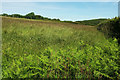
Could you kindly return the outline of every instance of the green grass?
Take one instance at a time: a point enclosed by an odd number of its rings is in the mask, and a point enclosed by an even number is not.
[[[2,28],[2,41],[3,45],[2,48],[3,56],[2,63],[3,78],[56,78],[76,78],[87,79],[85,78],[94,79],[106,78],[111,79],[119,79],[119,56],[120,50],[119,52],[119,47],[116,40],[112,41],[108,41],[101,32],[97,31],[96,27],[92,26],[83,25],[67,23],[63,22],[51,21],[34,20],[20,19],[3,17]]]
[[[76,21],[75,23],[87,25],[95,26],[100,23],[106,21],[108,19],[103,19],[105,18],[101,19],[96,19],[88,20],[80,21]]]

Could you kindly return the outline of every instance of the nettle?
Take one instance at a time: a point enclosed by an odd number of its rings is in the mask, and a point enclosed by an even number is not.
[[[49,47],[39,54],[25,54],[18,57],[15,56],[19,54],[13,53],[12,54],[12,49],[9,48],[5,50],[3,50],[3,65],[2,63],[3,71],[3,78],[9,78],[7,77],[16,78],[69,78],[94,79],[119,79],[120,75],[119,69],[120,59],[120,49],[117,43],[117,39],[112,40],[114,41],[109,41],[105,43],[101,46],[91,45],[87,44],[82,41],[78,42],[79,46],[75,47],[77,48],[69,47],[66,49],[60,49],[57,51],[56,51]],[[8,52],[9,54],[9,55],[7,54]]]

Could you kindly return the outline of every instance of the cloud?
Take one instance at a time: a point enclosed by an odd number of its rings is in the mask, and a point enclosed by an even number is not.
[[[49,4],[45,4],[39,3],[41,4],[34,2],[4,2],[2,4],[4,10],[4,8],[8,8],[12,9],[13,8],[17,9],[18,8],[24,9],[25,8],[34,9],[32,8],[37,9],[50,10],[55,10],[64,9],[56,5]]]
[[[104,3],[103,1],[103,3],[99,2],[94,4],[95,3],[84,2],[86,3],[80,3],[80,4],[76,2],[75,4],[73,3],[69,3],[69,4],[65,2],[63,3],[56,3],[50,2],[52,3],[48,2],[49,3],[45,2],[46,3],[40,2],[6,2],[4,3],[3,1],[2,8],[2,13],[15,14],[13,13],[20,14],[24,15],[30,12],[35,12],[35,14],[38,14],[45,17],[56,18],[58,18],[62,20],[83,20],[87,19],[98,18],[99,16],[104,17],[112,17],[117,16],[117,2],[108,3]]]
[[[2,0],[2,2],[118,2],[120,0]]]
[[[7,13],[11,14],[16,13],[24,15],[28,13],[29,12],[35,12],[35,14],[42,14],[40,15],[49,14],[47,12],[59,10],[63,10],[64,8],[59,6],[46,3],[46,4],[39,3],[33,2],[3,2],[2,5],[2,11],[3,13]]]

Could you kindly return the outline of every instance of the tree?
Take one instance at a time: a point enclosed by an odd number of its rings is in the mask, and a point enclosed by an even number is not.
[[[43,17],[39,15],[35,15],[35,19],[43,19]]]
[[[35,19],[35,16],[34,12],[30,12],[32,13],[27,13],[29,14],[25,15],[25,18],[31,19]]]
[[[56,21],[60,21],[60,19],[54,19],[56,18],[52,19],[52,20]]]
[[[2,16],[8,16],[8,14],[4,13],[3,12]]]
[[[12,14],[12,17],[21,18],[23,18],[23,16],[19,14]]]

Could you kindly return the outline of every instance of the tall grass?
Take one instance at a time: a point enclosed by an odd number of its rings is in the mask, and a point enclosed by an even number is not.
[[[2,49],[3,55],[3,59],[2,64],[3,70],[3,78],[10,78],[8,77],[15,78],[71,78],[92,79],[99,79],[101,78],[106,79],[104,78],[113,79],[119,79],[119,56],[120,50],[119,52],[119,47],[117,44],[117,40],[111,41],[111,42],[105,39],[104,35],[96,30],[96,27],[92,26],[87,26],[83,25],[66,23],[62,22],[42,21],[29,20],[23,19],[19,19],[3,17],[3,32],[2,30],[3,39],[2,37],[3,43],[3,51]]]

